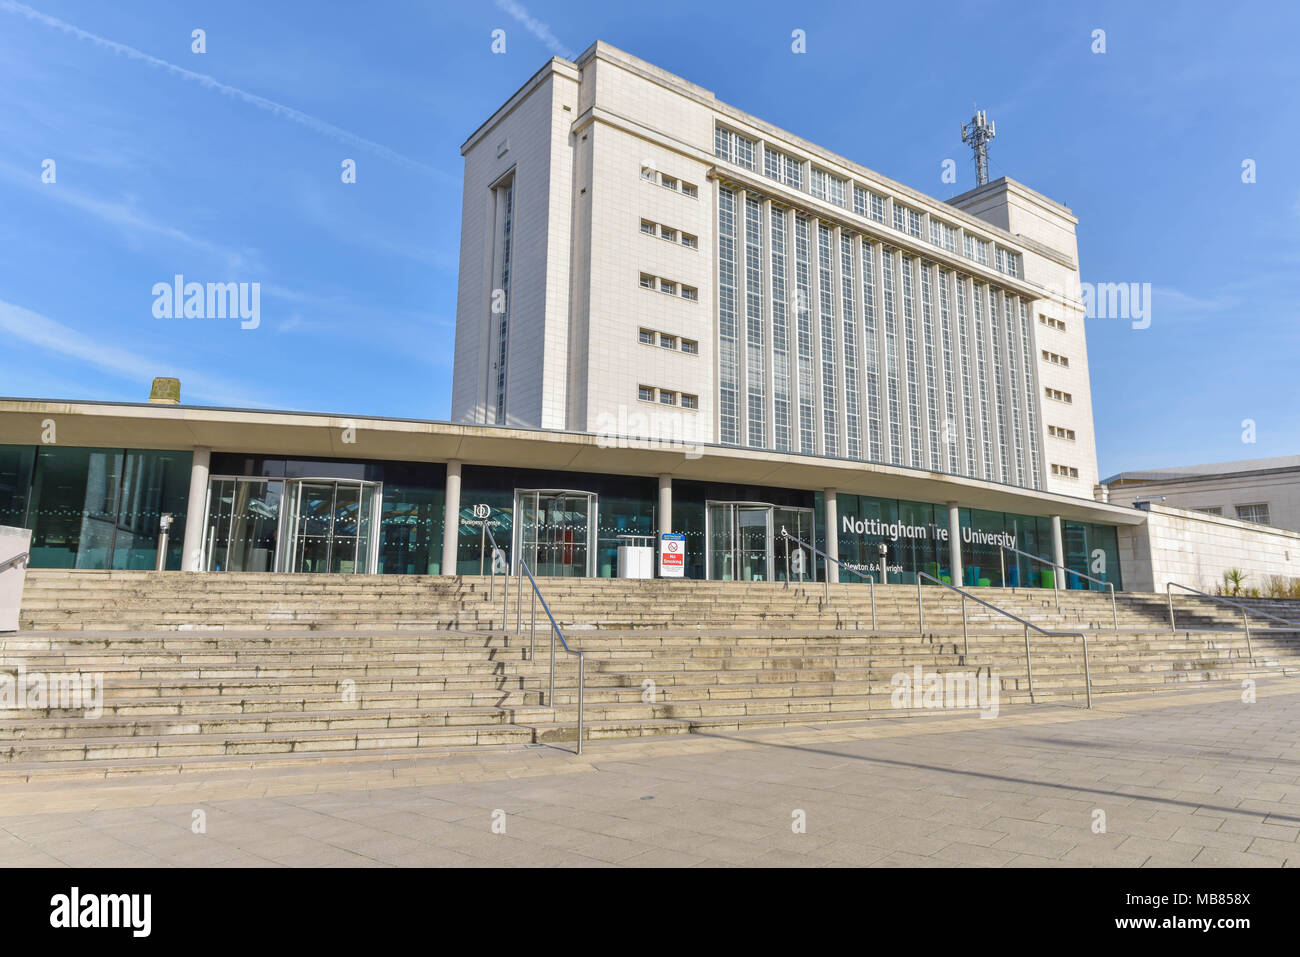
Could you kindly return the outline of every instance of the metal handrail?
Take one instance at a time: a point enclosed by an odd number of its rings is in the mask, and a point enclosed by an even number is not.
[[[843,563],[838,559],[830,556],[796,536],[790,535],[783,526],[780,534],[787,540],[787,562],[789,544],[791,540],[809,549],[814,553],[821,556],[826,560],[834,563],[840,568],[846,570],[869,582],[872,618],[872,631],[877,631],[877,620],[874,588],[875,582],[874,575],[863,573]],[[823,577],[825,584],[824,589],[825,599],[829,603],[829,575]],[[787,567],[786,587],[789,585],[789,572]]]
[[[535,601],[540,601],[552,627],[551,638],[550,686],[548,704],[554,710],[555,658],[555,638],[558,634],[564,652],[578,657],[578,713],[576,753],[580,755],[582,751],[585,672],[585,653],[569,647],[558,624],[541,593],[533,575],[526,562],[520,557],[519,564],[522,571],[528,578],[533,590]],[[532,625],[534,640],[536,620],[534,603],[534,612]]]
[[[1236,607],[1242,610],[1244,627],[1248,651],[1252,664],[1253,655],[1248,614],[1255,614],[1288,625],[1300,627],[1300,622],[1284,619],[1259,610],[1223,596],[1217,596],[1174,582],[1167,582],[1166,589],[1171,628],[1171,633],[1176,631],[1172,595],[1172,588],[1177,587],[1198,596]]]
[[[29,551],[24,551],[0,562],[0,571],[6,570],[11,567],[20,563],[25,563],[29,557]]]
[[[492,549],[491,573],[488,601],[492,601],[494,597],[496,570],[496,556],[498,552],[504,553],[496,543],[495,538],[489,526],[490,515],[482,520],[482,526],[487,538],[491,541]],[[502,628],[504,632],[508,627],[509,572],[507,568],[505,584],[503,588],[503,613]]]
[[[552,626],[551,639],[550,681],[547,705],[554,710],[555,664],[555,638],[557,634],[564,652],[578,657],[578,720],[576,753],[582,754],[583,724],[583,705],[585,681],[585,653],[569,647],[557,622],[550,610],[526,562],[521,555],[519,561],[521,571],[527,575],[533,591],[532,617],[529,660],[535,660],[536,604],[539,600]],[[503,587],[503,631],[508,630],[509,574],[507,570]],[[493,546],[492,582],[495,583],[496,571],[495,555],[500,549],[487,523],[488,519],[484,519],[484,528]],[[519,595],[516,602],[517,614],[517,632],[521,633],[522,593],[523,575],[519,575]]]
[[[1092,704],[1089,654],[1086,634],[1082,631],[1076,632],[1048,631],[1014,614],[972,594],[961,588],[952,585],[923,572],[916,572],[918,606],[919,632],[923,633],[924,623],[922,596],[922,578],[962,595],[963,636],[965,644],[965,655],[969,657],[969,641],[965,603],[968,598],[1023,625],[1025,641],[1027,673],[1031,703],[1034,699],[1031,653],[1029,639],[1030,628],[1047,637],[1078,637],[1082,640],[1085,671],[1085,680],[1087,707],[1091,710]]]
[[[1118,631],[1117,605],[1114,584],[1074,570],[1064,565],[1010,546],[999,546],[1002,580],[1004,587],[1006,582],[1006,575],[1005,552],[1010,551],[1082,578],[1108,587],[1111,593],[1113,616],[1113,628]],[[1054,588],[1057,609],[1060,609],[1060,597],[1061,587]]]

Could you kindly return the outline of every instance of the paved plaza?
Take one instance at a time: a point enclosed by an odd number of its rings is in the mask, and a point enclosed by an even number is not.
[[[716,734],[590,743],[582,757],[551,747],[451,753],[436,759],[387,758],[198,773],[0,784],[0,861],[7,866],[1048,866],[1297,866],[1300,857],[1300,682],[1276,679],[1259,683],[1249,704],[1234,682],[1153,696],[1103,697],[1094,711],[1052,705],[1004,707],[994,720],[964,714]]]

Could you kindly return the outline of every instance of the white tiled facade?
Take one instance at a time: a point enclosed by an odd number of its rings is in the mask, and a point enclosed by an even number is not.
[[[571,63],[555,58],[467,141],[452,420],[669,438],[678,430],[688,439],[881,463],[1090,497],[1097,475],[1074,220],[1069,210],[1011,180],[999,180],[945,203],[917,192],[717,101],[710,92],[599,42]]]

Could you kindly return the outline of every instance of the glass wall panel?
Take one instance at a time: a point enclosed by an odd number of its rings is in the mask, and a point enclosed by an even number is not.
[[[442,488],[424,488],[386,484],[383,489],[383,506],[380,533],[379,572],[390,574],[440,574],[445,494]]]
[[[36,448],[25,522],[33,530],[32,567],[99,569],[116,568],[152,569],[156,566],[160,516],[164,511],[173,514],[166,568],[180,568],[191,454],[179,452],[61,447]]]
[[[960,512],[963,531],[963,564],[964,584],[968,586],[1003,586],[998,537],[1007,530],[1005,513],[963,508]]]
[[[624,535],[657,535],[654,503],[625,495],[603,497],[599,500],[598,515],[596,573],[597,577],[612,577],[617,574],[617,547],[624,542],[618,537]]]
[[[155,451],[127,450],[121,464],[122,469],[115,536],[112,550],[111,567],[122,569],[156,569],[161,514],[168,513],[174,518],[169,531],[166,568],[175,570],[181,567],[192,453],[181,451]]]
[[[1104,586],[1071,573],[1077,571],[1107,582],[1113,582],[1116,589],[1122,588],[1118,554],[1117,529],[1111,526],[1063,521],[1062,528],[1065,564],[1070,571],[1066,573],[1065,586],[1071,589],[1104,590]]]
[[[15,527],[26,527],[28,503],[36,450],[29,446],[0,446],[0,525]]]

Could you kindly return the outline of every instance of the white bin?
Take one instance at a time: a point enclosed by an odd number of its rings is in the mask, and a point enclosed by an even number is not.
[[[619,535],[621,542],[617,549],[617,574],[620,579],[642,579],[654,577],[654,557],[653,536]]]

